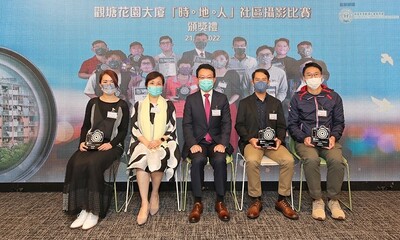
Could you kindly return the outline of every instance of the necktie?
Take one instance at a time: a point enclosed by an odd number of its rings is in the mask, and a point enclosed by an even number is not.
[[[211,107],[209,99],[210,94],[206,93],[208,94],[204,94],[205,98],[205,112],[207,123],[207,124],[209,123],[210,113]],[[207,133],[205,137],[205,139],[207,142],[211,142],[212,140],[212,139],[209,133]]]

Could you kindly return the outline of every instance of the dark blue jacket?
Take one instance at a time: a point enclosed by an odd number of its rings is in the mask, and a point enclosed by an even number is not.
[[[295,141],[300,142],[304,142],[305,137],[310,137],[312,132],[312,128],[324,125],[326,127],[330,129],[331,135],[335,137],[337,142],[341,137],[345,126],[343,105],[341,97],[337,93],[323,85],[322,86],[322,91],[317,95],[313,95],[307,92],[307,86],[304,87],[292,97],[289,108],[288,129],[290,134]],[[326,116],[318,116],[318,110],[326,111]]]

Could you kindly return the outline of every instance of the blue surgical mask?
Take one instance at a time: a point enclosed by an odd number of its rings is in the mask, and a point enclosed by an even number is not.
[[[163,88],[162,86],[149,86],[147,87],[148,91],[148,92],[151,96],[156,97],[160,96],[162,94]]]
[[[199,86],[202,91],[206,92],[210,91],[213,87],[214,84],[213,79],[203,79],[199,81]]]
[[[117,91],[117,89],[114,84],[101,84],[101,88],[103,92],[109,95],[115,94]]]
[[[255,82],[254,86],[254,90],[259,93],[265,93],[268,87],[268,83],[263,81],[257,81],[259,82]]]

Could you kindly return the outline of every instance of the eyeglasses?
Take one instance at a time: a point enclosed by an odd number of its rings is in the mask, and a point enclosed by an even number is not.
[[[167,42],[160,42],[161,45],[165,45],[170,44],[172,43],[169,41]]]
[[[308,80],[308,78],[312,78],[321,77],[321,73],[312,73],[314,74],[310,73],[308,73],[304,75],[306,79],[307,78]]]

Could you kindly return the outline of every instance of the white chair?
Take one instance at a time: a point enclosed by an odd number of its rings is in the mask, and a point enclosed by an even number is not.
[[[230,192],[234,200],[235,208],[236,209],[238,209],[238,203],[236,193],[236,177],[235,168],[232,155],[227,154],[226,157],[226,161],[227,165],[230,165],[231,172],[230,177],[231,175],[230,186]],[[182,211],[186,211],[187,195],[187,184],[189,176],[189,167],[191,164],[191,160],[190,158],[186,158],[186,165],[185,170],[183,174],[183,179],[184,189],[182,199],[183,202],[182,207]],[[207,161],[207,165],[206,166],[210,165],[209,161]]]
[[[136,171],[133,169],[128,169],[127,172],[128,178],[127,176],[126,192],[125,199],[125,203],[122,205],[125,207],[124,212],[127,212],[127,209],[130,202],[133,196],[134,192],[134,181],[136,178]],[[180,170],[179,164],[174,174],[174,176],[176,191],[177,203],[177,207],[178,211],[182,211],[180,203],[181,203],[181,200],[179,194],[179,189],[178,182],[180,182],[178,179],[178,170]]]
[[[246,168],[246,160],[242,154],[238,151],[236,155],[236,170],[238,169],[237,166],[237,165],[239,161],[239,156],[244,161],[243,165],[242,184],[241,200],[239,206],[239,210],[242,211],[243,209],[244,194],[245,184]],[[264,155],[261,161],[261,165],[259,166],[266,167],[271,167],[276,166],[280,167],[278,166],[280,165],[271,159],[265,156]],[[291,183],[291,203],[292,209],[294,209],[293,200],[293,188]]]

